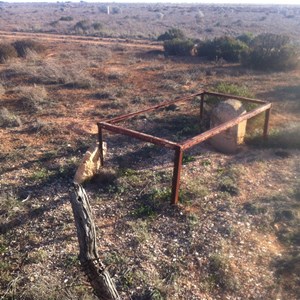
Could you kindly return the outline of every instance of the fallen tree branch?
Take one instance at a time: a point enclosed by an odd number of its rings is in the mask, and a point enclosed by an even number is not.
[[[91,209],[88,196],[83,188],[80,184],[74,183],[74,192],[71,198],[71,203],[74,216],[80,250],[79,259],[95,293],[100,300],[120,300],[120,296],[119,296],[114,283],[108,271],[106,270],[104,265],[99,258],[97,251],[95,226],[93,221]]]

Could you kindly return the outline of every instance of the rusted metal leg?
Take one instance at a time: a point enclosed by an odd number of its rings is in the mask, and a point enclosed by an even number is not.
[[[271,108],[269,108],[269,109],[265,111],[265,118],[264,127],[263,136],[264,140],[267,140],[268,139],[269,123]]]
[[[100,124],[96,124],[98,125],[98,141],[99,143],[98,148],[99,146],[100,162],[101,166],[105,165],[104,164],[103,146],[103,137],[102,128]]]
[[[201,95],[200,106],[200,119],[204,118],[203,117],[203,113],[204,99],[204,94]]]
[[[178,203],[180,184],[180,178],[182,166],[183,152],[182,148],[180,147],[179,147],[175,150],[174,167],[173,173],[172,188],[172,195],[171,204],[177,205],[176,204]]]

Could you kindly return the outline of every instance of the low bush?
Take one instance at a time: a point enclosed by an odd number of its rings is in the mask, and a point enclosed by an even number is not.
[[[300,149],[300,126],[297,124],[292,124],[286,127],[279,129],[274,129],[270,131],[269,136],[267,140],[263,140],[260,133],[258,134],[251,135],[247,137],[247,143],[254,146],[264,148],[268,148],[291,149]]]
[[[101,30],[103,27],[101,23],[97,22],[95,23],[93,23],[92,26],[94,30]]]
[[[87,20],[83,20],[78,22],[74,25],[74,30],[79,33],[79,32],[83,31],[83,32],[87,31],[90,27],[89,22]]]
[[[6,73],[7,78],[12,78],[21,75],[23,76],[23,80],[31,84],[41,85],[58,84],[62,85],[68,88],[74,88],[87,89],[97,86],[97,81],[89,74],[87,63],[86,65],[84,59],[81,55],[71,52],[67,57],[63,57],[67,64],[61,64],[58,59],[50,59],[44,60],[39,58],[37,59],[31,59],[31,55],[24,60],[10,65],[10,69]]]
[[[102,6],[98,7],[98,11],[101,13],[103,13],[107,14],[108,10],[106,5],[100,5]]]
[[[167,40],[164,43],[164,49],[166,54],[169,55],[187,56],[191,55],[191,52],[194,46],[194,42],[190,40],[185,40],[179,39],[175,38],[177,39]]]
[[[217,84],[214,89],[216,91],[220,93],[229,94],[244,97],[253,98],[254,96],[252,92],[245,86],[241,85],[237,85],[229,83],[222,82],[222,83]]]
[[[63,21],[72,21],[73,19],[73,17],[71,16],[63,16],[58,20]]]
[[[252,92],[245,86],[241,85],[237,85],[229,83],[219,83],[212,89],[216,92],[232,95],[250,98],[254,98],[254,96]],[[248,120],[247,123],[247,132],[253,132],[258,128],[262,128],[263,121],[264,119],[262,114]],[[206,103],[206,108],[209,113],[216,105],[222,101],[220,97],[211,96],[207,98]],[[243,102],[243,107],[244,107],[246,111],[250,111],[256,108],[257,104],[252,103],[248,102]]]
[[[68,132],[63,127],[57,126],[58,125],[52,122],[46,122],[38,119],[33,122],[32,121],[27,129],[27,132],[33,134],[37,134],[45,136],[55,135],[62,134],[67,134]]]
[[[250,49],[247,54],[243,56],[243,64],[251,67],[255,69],[270,70],[286,70],[295,68],[299,62],[299,55],[296,48],[291,45],[289,37],[282,35],[267,33],[265,34],[261,34],[254,38],[250,44]]]
[[[158,41],[165,41],[174,39],[178,39],[185,40],[186,38],[185,34],[179,29],[175,28],[171,28],[173,29],[170,29],[163,34],[162,34],[158,37]]]
[[[9,59],[17,57],[17,53],[15,49],[12,45],[8,44],[0,44],[0,63],[4,63]]]
[[[111,9],[111,13],[114,14],[120,14],[121,13],[121,9],[118,7],[114,7]]]
[[[7,108],[2,108],[0,111],[0,127],[5,127],[3,128],[10,127],[17,127],[21,125],[21,121],[19,117],[10,112],[9,112]]]
[[[251,33],[246,33],[239,35],[236,39],[244,43],[249,46],[250,46],[251,43],[254,37],[255,36]]]
[[[1,83],[0,85],[0,96],[4,95],[6,91],[3,85]]]
[[[220,93],[227,94],[244,97],[253,98],[254,95],[248,90],[248,88],[242,85],[237,85],[223,82],[218,84],[213,87],[213,91],[216,92]],[[206,103],[210,106],[214,106],[218,104],[221,100],[219,97],[213,96],[209,96],[206,101]],[[246,107],[247,111],[253,108],[253,104],[248,104],[250,107]],[[246,105],[247,106],[247,102]]]
[[[19,57],[26,57],[27,53],[30,51],[37,52],[35,53],[40,53],[44,51],[45,49],[44,45],[40,44],[40,43],[33,40],[21,40],[14,42],[13,45]]]
[[[44,86],[39,86],[36,85],[32,86],[22,86],[17,88],[16,91],[20,97],[23,108],[32,112],[37,112],[39,111],[45,106],[49,103],[48,94]]]
[[[225,36],[223,37],[217,38],[203,42],[200,42],[197,48],[198,56],[206,57],[210,60],[216,60],[222,58],[227,61],[232,62],[238,62],[243,54],[247,52],[248,46],[244,43],[232,37]]]

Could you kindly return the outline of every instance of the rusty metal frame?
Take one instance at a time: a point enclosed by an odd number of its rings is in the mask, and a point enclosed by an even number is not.
[[[172,191],[171,204],[177,204],[179,199],[180,181],[182,166],[183,155],[184,151],[220,133],[238,124],[243,121],[251,118],[265,112],[265,119],[263,131],[263,138],[267,140],[268,133],[270,114],[272,104],[266,101],[251,98],[243,97],[220,93],[206,91],[202,91],[190,96],[169,101],[163,103],[143,110],[119,116],[108,120],[102,121],[97,123],[98,129],[98,136],[100,156],[101,164],[104,165],[103,152],[103,130],[107,130],[111,132],[128,136],[160,146],[171,149],[175,151],[172,185]],[[203,119],[203,108],[206,95],[219,97],[225,99],[229,98],[252,103],[259,104],[260,106],[242,115],[204,132],[181,143],[177,143],[151,135],[116,125],[118,123],[129,119],[135,116],[169,106],[176,103],[190,101],[200,96],[200,119]]]

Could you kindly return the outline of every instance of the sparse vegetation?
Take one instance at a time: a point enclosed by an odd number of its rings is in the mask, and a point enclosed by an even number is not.
[[[82,21],[78,21],[74,26],[74,31],[77,33],[82,33],[86,32],[90,27],[90,25],[88,21],[89,20],[80,20]]]
[[[221,254],[214,254],[210,256],[210,262],[209,266],[210,268],[211,274],[209,278],[211,282],[214,286],[214,288],[220,288],[224,290],[235,290],[239,287],[237,287],[237,283],[234,279],[234,275],[233,271],[230,266],[230,263],[228,258]]]
[[[251,98],[255,98],[253,94],[246,86],[233,84],[232,83],[220,82],[222,83],[218,83],[214,88],[213,86],[213,90],[217,92],[226,94],[239,96]],[[214,96],[210,96],[207,100],[208,105],[213,106],[217,105],[220,101],[220,99],[219,98]],[[245,103],[243,104],[247,110],[248,111],[254,108],[256,106],[250,103]]]
[[[14,47],[17,52],[18,56],[22,57],[26,57],[28,51],[31,51],[39,53],[45,51],[45,46],[40,43],[36,41],[32,40],[20,40],[13,43],[13,45]]]
[[[8,111],[8,109],[4,107],[0,111],[0,127],[6,127],[4,128],[11,127],[17,127],[21,125],[21,121],[19,117],[12,113]]]
[[[1,45],[0,43],[0,63],[4,63],[8,61],[7,60],[18,57],[17,56],[17,53],[15,49],[12,45],[8,44],[6,44],[2,43]]]
[[[6,90],[2,84],[0,82],[0,96],[3,96],[5,94]]]
[[[288,126],[286,126],[279,129],[274,129],[270,131],[268,139],[264,142],[258,134],[253,134],[248,137],[247,142],[248,144],[253,145],[257,147],[269,148],[288,149],[300,149],[300,129],[298,124],[291,124]]]
[[[17,87],[16,91],[20,98],[23,108],[32,112],[36,112],[40,110],[45,106],[47,106],[51,105],[51,103],[48,98],[48,94],[44,86],[35,86],[31,87],[27,86]]]

